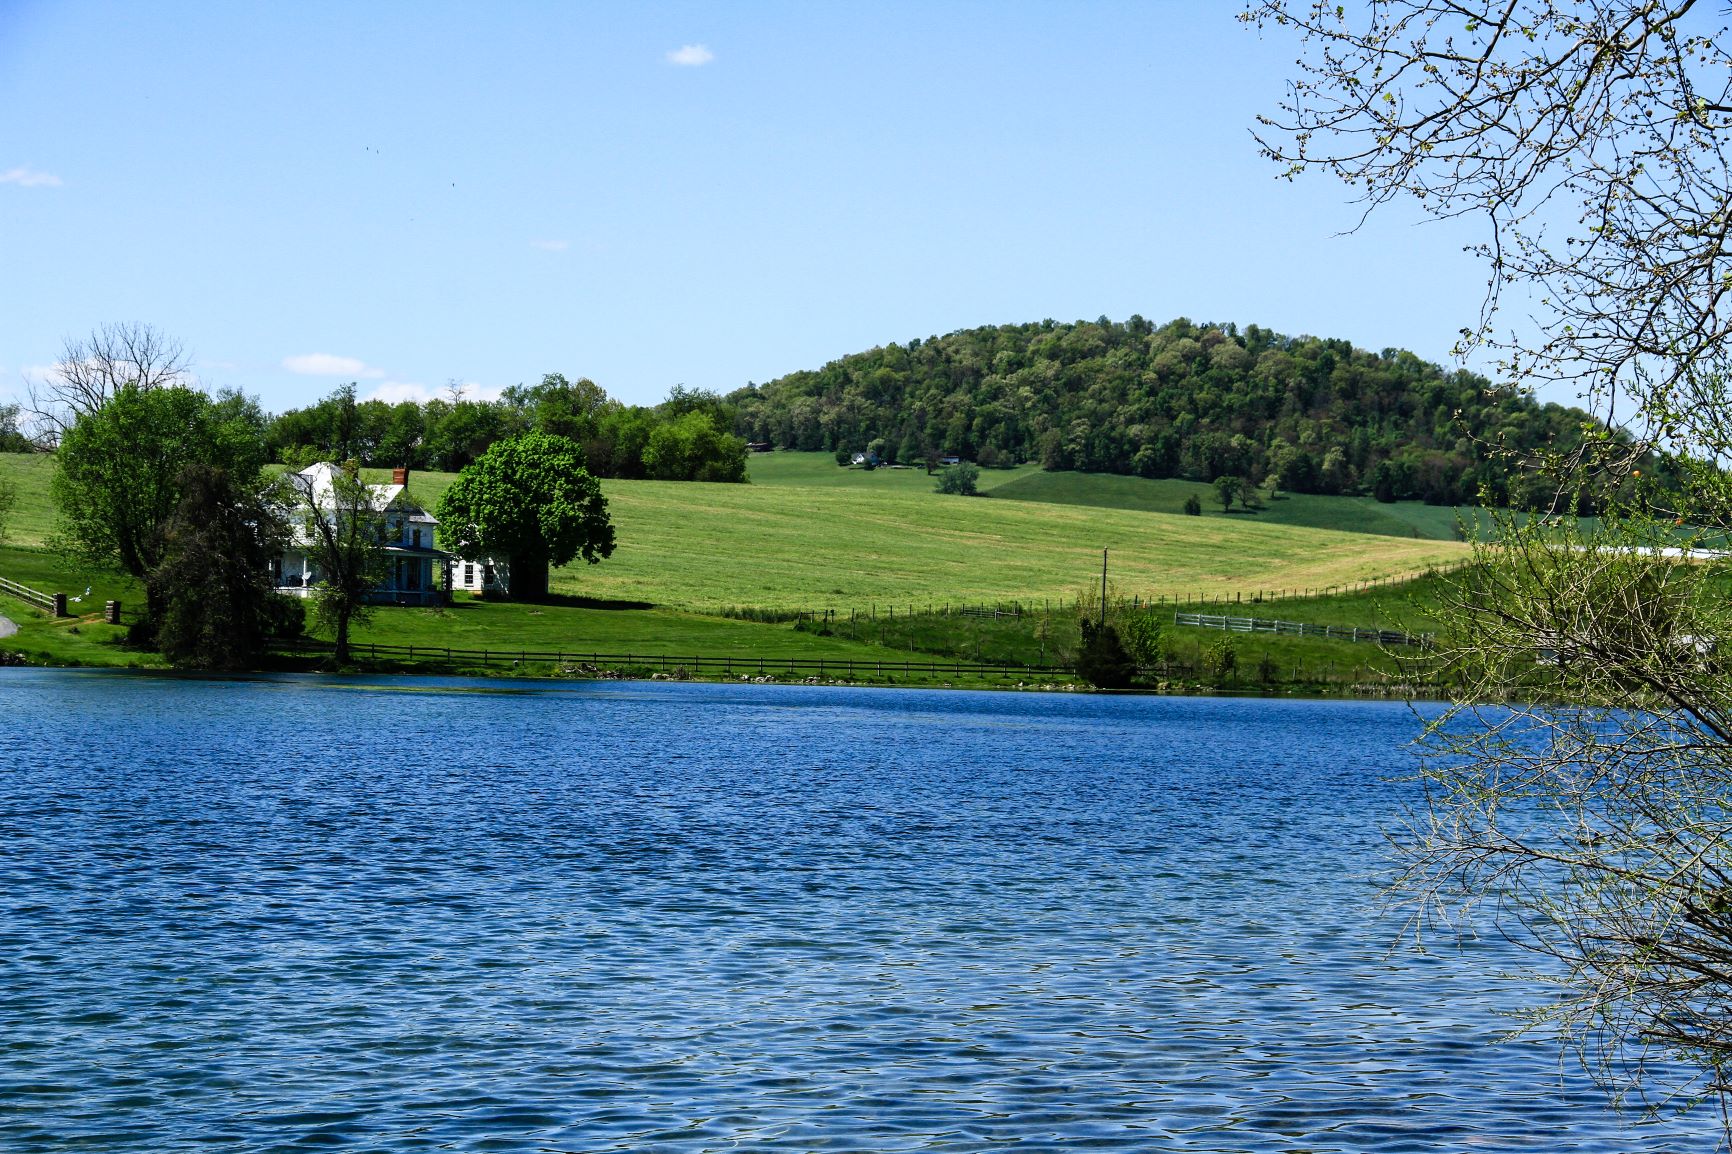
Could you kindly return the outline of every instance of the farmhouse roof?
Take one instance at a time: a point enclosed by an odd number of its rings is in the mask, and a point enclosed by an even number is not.
[[[394,484],[369,484],[367,488],[375,511],[383,514],[397,507],[411,523],[437,525],[438,521],[407,495],[405,485]],[[299,472],[298,476],[306,478],[309,483],[299,487],[321,511],[335,506],[333,478],[342,470],[331,462],[319,462]]]

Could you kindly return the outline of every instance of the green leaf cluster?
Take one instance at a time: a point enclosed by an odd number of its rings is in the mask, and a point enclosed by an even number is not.
[[[573,381],[555,372],[534,385],[509,387],[498,401],[468,400],[458,392],[422,403],[356,399],[354,384],[345,384],[311,407],[287,411],[270,419],[266,445],[273,460],[355,460],[365,466],[427,468],[456,472],[479,459],[494,443],[535,431],[564,437],[579,445],[588,471],[595,477],[743,482],[746,478],[746,441],[733,433],[734,409],[714,393],[675,386],[664,403],[651,407],[622,404],[586,377]]]
[[[62,541],[90,563],[115,566],[143,582],[162,560],[168,527],[183,496],[182,471],[192,466],[222,470],[239,479],[255,477],[264,463],[263,416],[251,400],[236,393],[215,396],[184,387],[143,388],[130,384],[120,387],[101,408],[79,415],[60,441],[52,490],[60,515]]]
[[[1485,489],[1496,503],[1525,504],[1552,497],[1544,481],[1525,477],[1515,458],[1543,445],[1564,452],[1597,425],[1587,413],[1495,389],[1480,375],[1446,370],[1400,349],[1369,353],[1340,340],[1285,336],[1257,326],[1198,324],[1182,318],[1159,326],[1135,315],[1128,320],[988,326],[876,348],[730,394],[737,431],[748,439],[804,450],[837,450],[883,440],[892,461],[910,464],[928,451],[954,453],[988,467],[1036,461],[1048,468],[1212,481],[1225,475],[1304,494],[1381,494],[1442,504],[1474,502]]]
[[[545,594],[547,568],[566,564],[580,556],[591,565],[612,554],[616,538],[598,482],[585,468],[582,448],[568,438],[546,433],[533,433],[495,443],[447,489],[438,506],[442,546],[466,558],[508,557],[513,596]]]

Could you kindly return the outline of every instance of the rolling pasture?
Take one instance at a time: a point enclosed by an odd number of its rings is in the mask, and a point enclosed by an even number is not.
[[[923,470],[843,470],[824,454],[777,453],[753,457],[751,485],[604,480],[620,544],[612,558],[596,566],[576,565],[554,572],[555,593],[700,611],[726,606],[796,608],[942,605],[947,602],[1031,601],[1072,597],[1098,574],[1101,548],[1111,549],[1114,585],[1125,595],[1230,597],[1319,588],[1412,573],[1462,558],[1467,548],[1459,542],[1280,524],[1265,514],[1192,517],[1121,505],[1155,491],[1128,487],[1182,484],[1018,470],[983,474],[988,496],[971,498],[938,495]],[[11,540],[16,546],[44,547],[52,530],[47,457],[0,454],[0,472],[20,487]],[[411,476],[411,493],[431,508],[454,475],[419,471]],[[1043,486],[1068,500],[1004,499],[1002,489],[1039,493]],[[1351,498],[1310,498],[1313,502],[1356,502]],[[1091,486],[1099,500],[1084,503]]]
[[[1282,524],[1255,516],[1191,517],[1077,501],[1005,500],[993,494],[969,499],[938,494],[923,469],[842,469],[826,454],[775,453],[752,457],[750,485],[604,480],[620,544],[612,558],[595,567],[579,565],[554,572],[554,588],[560,593],[703,610],[735,605],[773,608],[923,606],[957,602],[1030,601],[1073,596],[1098,574],[1101,548],[1111,548],[1114,583],[1126,596],[1225,595],[1325,587],[1416,572],[1465,557],[1466,547],[1452,540],[1377,536]],[[452,475],[424,472],[411,476],[411,492],[431,506]],[[1012,486],[1051,476],[1028,468],[983,475],[983,480]]]

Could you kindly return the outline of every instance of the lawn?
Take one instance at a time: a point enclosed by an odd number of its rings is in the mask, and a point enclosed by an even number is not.
[[[816,635],[785,624],[768,624],[660,609],[610,608],[571,602],[532,605],[482,601],[460,593],[452,605],[441,609],[382,607],[352,633],[358,643],[478,649],[527,649],[573,653],[688,655],[708,657],[832,659],[846,660],[909,659],[908,651],[887,652],[885,645]]]
[[[1455,541],[1380,538],[1232,517],[1195,517],[1089,505],[942,496],[926,480],[879,483],[878,476],[899,471],[825,468],[852,481],[809,485],[795,483],[802,472],[824,476],[817,454],[767,454],[753,460],[789,459],[780,482],[733,485],[617,480],[603,481],[620,543],[613,557],[597,566],[574,566],[554,573],[554,588],[561,593],[703,610],[735,605],[777,608],[868,608],[873,605],[934,606],[964,601],[1034,600],[1072,596],[1098,574],[1101,548],[1111,548],[1113,577],[1125,594],[1252,595],[1260,590],[1316,588],[1415,572],[1464,557],[1467,549]],[[419,472],[411,475],[411,494],[431,507],[453,476]]]
[[[1122,590],[1147,595],[1318,587],[1411,572],[1462,557],[1466,548],[1455,542],[1382,538],[1241,520],[1199,518],[1117,509],[842,487],[820,488],[614,481],[604,483],[621,542],[613,558],[597,567],[565,569],[554,578],[560,591],[698,608],[722,605],[866,607],[873,604],[934,605],[959,601],[1029,600],[1070,596],[1098,575],[1103,547],[1112,550],[1111,570]]]
[[[31,662],[60,665],[129,666],[162,666],[159,655],[126,650],[119,645],[127,630],[100,621],[105,600],[118,599],[126,606],[137,606],[142,593],[137,584],[124,576],[88,570],[57,553],[14,546],[0,546],[0,576],[45,593],[63,592],[76,599],[68,605],[73,617],[56,619],[27,602],[0,593],[0,613],[18,625],[19,633],[0,642],[0,649],[24,654]]]
[[[430,649],[560,651],[574,664],[594,654],[731,659],[738,663],[794,659],[856,662],[862,678],[871,679],[875,661],[961,659],[1010,664],[1066,664],[1073,658],[1078,636],[1075,606],[1053,602],[1018,617],[984,618],[952,612],[895,610],[887,604],[863,613],[838,612],[819,621],[765,623],[634,605],[565,598],[535,605],[489,602],[461,595],[445,609],[379,607],[353,631],[357,645],[415,646]],[[22,602],[0,597],[0,612],[19,623],[22,631],[3,646],[34,661],[65,665],[161,665],[156,655],[128,650],[120,644],[125,632],[96,620],[102,601],[112,597],[136,606],[141,590],[125,577],[85,570],[53,551],[0,547],[0,574],[47,592],[66,591],[84,599],[75,605],[91,611],[57,622]],[[1266,671],[1277,680],[1319,687],[1378,680],[1394,671],[1391,658],[1372,645],[1305,637],[1233,634],[1226,639],[1237,655],[1240,671],[1227,683],[1254,686]],[[1436,583],[1423,580],[1394,588],[1282,602],[1228,604],[1234,614],[1385,628],[1430,629],[1422,610],[1436,600]],[[1215,631],[1173,626],[1170,607],[1156,610],[1180,678],[1193,685],[1224,636]],[[985,684],[992,680],[944,675],[939,680]],[[429,669],[446,663],[432,653],[420,665]],[[911,674],[890,674],[885,680],[910,680]]]
[[[462,600],[442,611],[383,608],[354,634],[361,644],[565,652],[873,660],[895,652],[1035,663],[1068,658],[1076,643],[1076,611],[1064,605],[1097,578],[1102,546],[1112,549],[1112,583],[1123,596],[1182,596],[1235,603],[1235,612],[1366,626],[1388,624],[1374,594],[1297,601],[1259,609],[1258,594],[1402,575],[1460,558],[1466,549],[1456,542],[1332,532],[1240,516],[1184,516],[1148,507],[1148,497],[1183,483],[1006,469],[981,475],[993,492],[1023,487],[1070,501],[941,496],[923,470],[844,470],[825,454],[766,454],[752,458],[760,482],[738,485],[605,481],[621,546],[604,564],[556,571],[553,585],[566,599],[540,607]],[[88,595],[90,609],[114,595],[135,606],[140,591],[130,580],[88,572],[48,549],[0,548],[0,574],[44,590]],[[114,654],[103,626],[35,620],[19,605],[10,615],[27,627],[12,648],[84,663]],[[0,470],[20,484],[19,546],[42,543],[53,524],[47,505],[48,457],[0,457]],[[822,631],[716,615],[725,605],[793,611],[837,609]],[[1293,658],[1372,660],[1371,650],[1341,650],[1342,643],[1234,638],[1248,654],[1276,644]],[[945,614],[946,605],[1019,601],[1051,615],[1000,622]],[[433,507],[453,475],[418,471],[410,479],[411,495]],[[1208,648],[1208,634],[1172,631],[1178,650]]]
[[[990,489],[992,498],[1176,514],[1183,514],[1186,499],[1195,496],[1201,505],[1203,519],[1298,526],[1398,537],[1414,537],[1447,541],[1457,539],[1457,517],[1473,518],[1479,510],[1428,506],[1418,501],[1379,503],[1372,498],[1289,494],[1265,503],[1261,511],[1223,513],[1213,485],[1182,480],[1068,472],[1032,472],[1006,480]]]
[[[17,504],[7,520],[5,542],[39,546],[45,544],[54,527],[55,512],[49,489],[54,469],[54,458],[47,454],[0,453],[0,480],[10,481],[17,491]]]
[[[868,470],[858,466],[841,467],[836,464],[833,453],[777,451],[750,455],[748,459],[748,478],[753,485],[791,487],[848,487],[877,492],[927,493],[935,490],[936,478],[927,474],[924,464],[911,467],[889,466]],[[1042,471],[1033,464],[1006,470],[982,470],[979,485],[982,491]]]
[[[1112,579],[1125,594],[1251,598],[1260,591],[1301,590],[1411,573],[1461,558],[1466,548],[1457,542],[1333,531],[1236,516],[1194,517],[1096,504],[956,497],[936,493],[922,471],[841,469],[821,454],[777,453],[753,458],[765,481],[744,485],[604,480],[620,543],[614,556],[598,566],[574,566],[554,573],[556,593],[708,612],[727,605],[793,609],[941,606],[948,603],[1059,599],[1072,596],[1098,575],[1101,548],[1112,549]],[[47,492],[49,458],[4,454],[0,468],[20,486],[14,543],[43,546],[53,523]],[[1024,470],[985,474],[995,489],[1107,480]],[[431,508],[453,475],[416,472],[411,477],[411,494]],[[1144,487],[1161,483],[1115,477]]]

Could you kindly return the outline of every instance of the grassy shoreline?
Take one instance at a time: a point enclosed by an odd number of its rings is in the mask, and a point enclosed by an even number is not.
[[[1076,688],[1078,680],[1067,669],[1080,639],[1075,608],[990,618],[939,612],[844,618],[762,621],[570,598],[532,604],[489,602],[460,595],[452,605],[436,609],[380,607],[353,632],[356,655],[350,668],[364,674],[647,679],[988,688]],[[1172,625],[1170,606],[1155,615],[1163,636],[1159,663],[1150,669],[1148,692],[1382,697],[1396,695],[1408,684],[1397,658],[1368,643],[1271,633],[1232,633]],[[126,627],[103,624],[99,606],[110,596],[136,606],[138,587],[122,577],[79,574],[90,581],[89,613],[57,621],[27,603],[0,595],[0,613],[19,623],[19,634],[0,642],[0,649],[31,665],[166,668],[159,655],[126,646]],[[1421,627],[1436,583],[1422,579],[1392,590],[1242,605],[1218,604],[1204,609],[1317,623],[1409,630]],[[0,571],[51,576],[64,559],[39,552],[0,548]],[[272,656],[265,671],[328,670],[329,655],[301,648]],[[415,647],[412,654],[371,651],[373,647]],[[536,654],[562,650],[563,660],[542,660]],[[1219,665],[1224,646],[1233,656],[1229,667]],[[481,662],[465,652],[490,654]]]
[[[554,571],[554,597],[533,606],[458,598],[438,609],[380,608],[353,632],[358,646],[414,645],[416,654],[362,657],[356,668],[384,672],[514,675],[510,664],[426,656],[421,649],[619,654],[645,659],[518,664],[565,676],[676,676],[685,657],[684,676],[710,678],[710,662],[760,663],[755,675],[801,680],[845,667],[851,683],[1073,684],[1068,667],[1080,642],[1075,597],[1098,579],[1102,547],[1110,548],[1114,592],[1156,602],[1166,641],[1151,687],[1169,692],[1381,693],[1401,672],[1370,647],[1310,637],[1234,634],[1224,640],[1233,657],[1223,668],[1220,637],[1171,624],[1175,598],[1189,609],[1364,627],[1408,628],[1407,585],[1374,586],[1459,561],[1467,547],[1443,536],[1448,510],[1388,508],[1379,522],[1358,498],[1293,498],[1262,514],[1189,516],[1172,511],[1196,485],[1191,482],[1045,473],[1033,467],[987,472],[982,499],[944,496],[921,470],[839,468],[824,454],[777,453],[752,458],[752,485],[604,480],[622,545],[608,562]],[[98,611],[111,597],[135,610],[142,592],[131,578],[85,568],[52,545],[51,458],[0,453],[0,470],[20,487],[11,545],[0,546],[0,576],[75,596],[75,618],[52,622],[24,603],[0,597],[0,611],[22,627],[0,647],[33,664],[162,668],[160,657],[124,645],[124,628],[102,624]],[[409,484],[415,498],[432,508],[453,475],[417,471]],[[270,668],[316,668],[318,654],[273,657]],[[971,615],[961,605],[1014,605],[1014,617]],[[960,675],[957,663],[1023,667],[1016,672]],[[889,664],[910,661],[952,666],[952,672],[895,670]],[[1385,526],[1388,535],[1340,530],[1361,521]],[[809,673],[799,662],[826,663]]]

